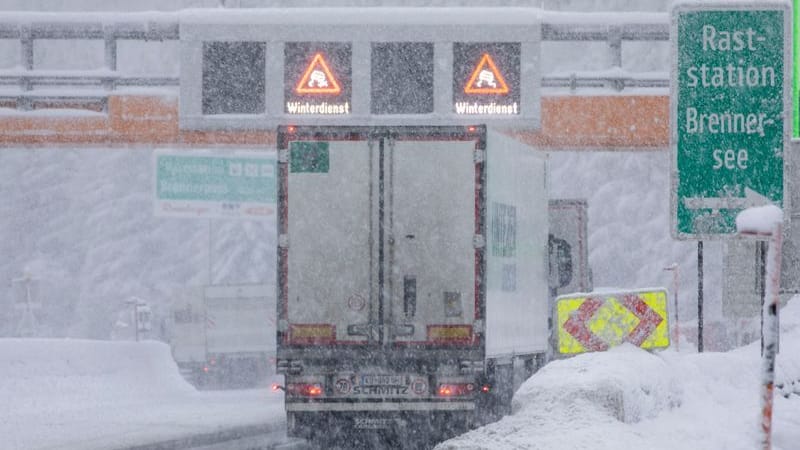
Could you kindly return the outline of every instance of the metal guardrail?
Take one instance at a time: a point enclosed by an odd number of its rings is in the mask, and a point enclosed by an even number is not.
[[[118,40],[155,41],[175,41],[180,39],[179,26],[179,13],[90,13],[80,14],[12,13],[0,18],[0,39],[19,40],[21,69],[0,71],[0,106],[14,104],[17,109],[26,110],[35,108],[38,103],[49,105],[93,103],[104,109],[108,94],[119,87],[179,87],[179,77],[149,76],[128,76],[117,71]],[[568,74],[542,75],[542,88],[567,88],[573,91],[583,88],[602,88],[618,92],[632,88],[664,88],[670,86],[667,72],[661,77],[633,72],[612,73],[622,67],[622,41],[669,41],[668,15],[663,14],[663,22],[650,20],[636,22],[637,16],[619,15],[618,23],[608,23],[608,14],[596,16],[604,19],[570,22],[562,16],[557,23],[547,21],[546,15],[542,27],[542,41],[604,41],[608,43],[609,70],[591,72],[581,71]],[[102,40],[104,44],[104,68],[95,70],[37,70],[34,66],[34,42],[44,40]],[[61,92],[54,95],[51,88],[89,88],[73,95]],[[47,86],[49,93],[38,91],[34,88]],[[591,12],[581,16],[591,18]]]
[[[544,88],[568,88],[573,91],[579,88],[609,88],[615,91],[621,91],[627,88],[669,88],[669,75],[665,69],[663,77],[653,77],[651,73],[640,73],[610,74],[616,69],[621,72],[622,64],[622,41],[669,41],[669,27],[668,16],[664,13],[664,23],[647,22],[643,23],[561,23],[555,24],[546,22],[542,24],[542,41],[606,41],[609,51],[610,69],[594,74],[590,72],[574,72],[568,75],[543,75],[541,83]]]
[[[20,70],[0,70],[0,104],[13,104],[20,110],[34,109],[38,103],[48,106],[63,105],[85,105],[92,109],[106,110],[108,92],[122,86],[145,87],[179,86],[179,78],[172,77],[127,76],[117,71],[118,40],[159,41],[176,41],[180,38],[178,16],[174,13],[89,13],[83,14],[11,13],[0,19],[0,39],[18,40],[20,44]],[[37,70],[34,66],[34,43],[38,40],[102,40],[104,44],[104,68],[96,70]],[[52,92],[64,87],[83,89],[73,95],[65,92]],[[18,87],[14,92],[3,92],[3,87]],[[34,87],[48,86],[45,92],[37,92]]]

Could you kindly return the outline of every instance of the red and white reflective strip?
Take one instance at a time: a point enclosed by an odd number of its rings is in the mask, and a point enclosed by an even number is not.
[[[782,250],[782,222],[777,222],[770,238],[766,271],[767,278],[764,307],[762,313],[763,320],[764,346],[762,360],[762,440],[763,448],[767,450],[771,449],[771,434],[774,390],[775,364],[778,342],[779,325],[777,316],[778,312]]]

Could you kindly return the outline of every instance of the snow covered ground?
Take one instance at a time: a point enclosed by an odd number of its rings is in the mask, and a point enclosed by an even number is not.
[[[499,421],[441,444],[437,449],[589,449],[598,450],[651,449],[691,449],[726,450],[759,448],[760,400],[760,365],[759,342],[725,353],[704,353],[667,351],[650,353],[626,344],[603,353],[586,354],[569,359],[552,362],[525,383],[514,396],[513,414]],[[782,332],[776,372],[776,391],[773,418],[773,449],[800,449],[800,297],[795,297],[781,312]],[[683,344],[682,349],[692,348]]]
[[[0,339],[0,449],[107,449],[238,425],[260,424],[282,419],[282,395],[265,391],[197,392],[179,377],[165,344],[58,339],[65,336],[109,339],[118,313],[128,311],[124,301],[133,295],[151,300],[156,319],[168,318],[170,298],[182,286],[215,283],[268,283],[274,276],[275,225],[226,221],[200,222],[152,217],[151,148],[56,148],[3,149],[0,153],[0,255],[0,336],[17,335],[19,297],[9,281],[27,272],[39,280],[38,335],[55,339]],[[552,363],[526,383],[517,394],[513,416],[441,445],[445,448],[640,449],[741,449],[757,447],[759,354],[756,344],[727,353],[692,354],[686,341],[679,352],[669,351],[652,354],[628,347]],[[552,153],[552,196],[585,198],[589,200],[590,256],[596,286],[620,287],[669,286],[670,274],[662,269],[676,261],[681,268],[681,319],[686,323],[696,319],[694,242],[675,242],[669,235],[669,151],[644,152]],[[785,450],[800,448],[800,394],[800,355],[800,298],[782,312],[782,351],[778,358],[778,378],[789,398],[778,396],[775,408],[775,447]],[[71,3],[51,0],[3,0],[0,10],[113,9],[176,9],[186,6],[217,6],[219,0],[77,0]],[[665,10],[669,0],[519,0],[549,9]],[[715,319],[721,315],[721,244],[706,243],[706,314]],[[650,53],[650,48],[635,60],[642,71],[665,67],[664,51]],[[79,59],[72,52],[38,52],[37,63],[47,68],[50,60]],[[571,68],[590,68],[606,59],[603,52],[586,52],[585,62]],[[18,58],[19,48],[3,45],[0,52]],[[173,70],[176,64],[154,56],[152,60]],[[120,58],[121,68],[143,61]],[[555,71],[558,61],[544,60]],[[242,5],[258,0],[239,0]]]
[[[234,426],[264,425],[283,421],[283,394],[269,390],[199,392],[181,378],[166,344],[155,342],[120,342],[64,339],[10,339],[0,339],[0,398],[4,404],[0,411],[0,448],[14,450],[59,449],[104,450],[177,439],[195,434],[208,433]]]
[[[758,447],[760,355],[757,343],[726,353],[694,353],[685,341],[681,353],[670,350],[650,354],[628,344],[603,353],[586,354],[553,362],[529,379],[515,395],[513,415],[439,445],[438,449],[611,449],[704,449],[713,450],[750,449]],[[0,397],[5,404],[0,409],[0,434],[3,438],[2,448],[25,450],[46,449],[107,449],[180,438],[195,433],[206,433],[232,426],[272,423],[283,420],[282,394],[266,390],[198,392],[182,380],[165,344],[153,342],[118,342],[59,339],[0,339]],[[795,450],[800,442],[800,297],[795,297],[781,312],[781,351],[778,356],[774,418],[774,449]]]

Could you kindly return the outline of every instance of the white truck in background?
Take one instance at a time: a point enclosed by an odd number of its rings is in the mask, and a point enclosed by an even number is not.
[[[579,292],[591,292],[593,288],[591,269],[588,260],[588,203],[586,199],[552,199],[549,201],[551,277],[552,298],[563,294]]]
[[[200,388],[246,388],[266,385],[269,375],[274,374],[275,342],[275,285],[244,284],[240,285],[219,285],[188,288],[173,302],[171,344],[173,357],[185,378]]]
[[[315,439],[334,430],[354,434],[360,429],[378,429],[398,434],[398,440],[415,449],[420,439],[445,438],[510,411],[511,398],[518,385],[545,362],[549,351],[547,158],[515,139],[480,127],[280,127],[278,133],[278,233],[277,372],[284,375],[288,435]]]

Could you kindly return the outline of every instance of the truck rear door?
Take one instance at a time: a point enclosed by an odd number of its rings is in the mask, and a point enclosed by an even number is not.
[[[390,210],[390,267],[391,317],[387,318],[394,326],[393,338],[395,343],[454,344],[469,344],[473,337],[473,323],[476,318],[476,284],[478,256],[474,243],[479,223],[476,181],[480,174],[475,162],[475,141],[391,140],[388,147],[387,160],[389,167],[388,194]]]
[[[281,205],[280,245],[279,302],[283,309],[278,315],[289,320],[282,344],[297,345],[368,343],[371,339],[370,333],[348,333],[348,326],[369,323],[373,307],[368,300],[375,294],[371,289],[372,270],[371,189],[372,168],[370,143],[366,141],[294,141],[289,145],[286,164],[281,164],[279,193]]]
[[[461,346],[477,343],[474,324],[482,316],[482,190],[483,165],[477,153],[479,134],[467,135],[461,127],[455,134],[417,135],[370,129],[307,132],[299,130],[279,135],[281,152],[279,168],[279,319],[281,345],[296,346],[339,345],[351,348],[362,346]]]

